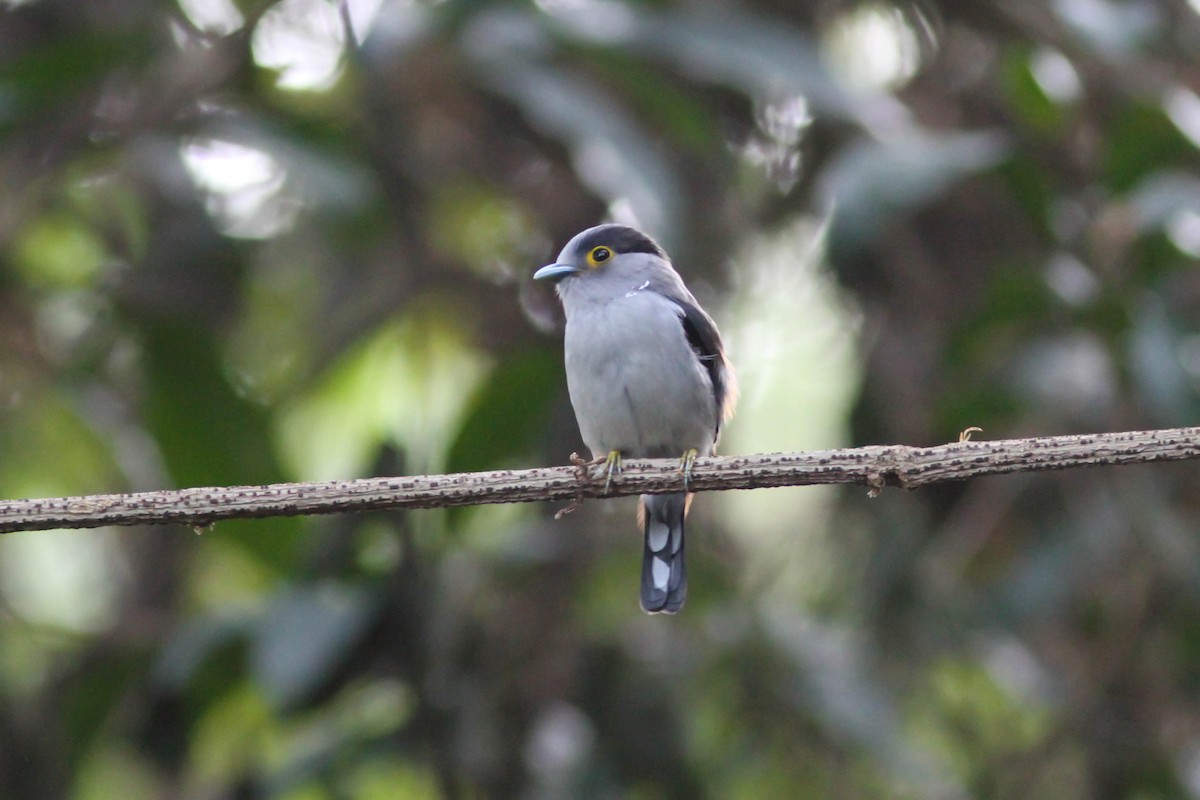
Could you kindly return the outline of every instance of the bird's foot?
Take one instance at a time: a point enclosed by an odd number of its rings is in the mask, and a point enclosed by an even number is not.
[[[604,493],[607,494],[610,490],[613,478],[622,471],[622,457],[619,450],[613,450],[605,455],[597,457],[591,460],[585,460],[576,453],[571,454],[570,461],[576,468],[576,478],[582,482],[588,478],[588,471],[590,467],[604,465],[605,482]],[[572,508],[563,513],[569,513]]]
[[[622,457],[619,450],[611,450],[605,457],[596,459],[596,463],[603,463],[605,466],[606,479],[605,483],[604,494],[608,494],[610,490],[613,478],[621,472],[622,468]]]
[[[685,491],[689,489],[694,463],[698,455],[697,448],[691,448],[682,455],[680,462],[680,470],[683,475],[684,485]]]

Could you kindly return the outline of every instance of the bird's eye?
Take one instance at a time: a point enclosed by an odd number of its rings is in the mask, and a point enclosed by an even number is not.
[[[594,266],[598,265],[610,259],[612,255],[612,251],[606,247],[600,246],[592,249],[588,256],[589,262]]]

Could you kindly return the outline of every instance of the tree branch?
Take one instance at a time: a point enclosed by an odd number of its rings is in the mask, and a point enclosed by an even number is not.
[[[603,467],[566,467],[237,487],[200,488],[58,498],[0,501],[0,533],[55,528],[82,528],[116,525],[179,523],[202,527],[223,519],[320,514],[378,509],[406,509],[540,501],[576,501],[586,498],[680,491],[685,487],[676,461],[629,459],[605,496]],[[741,489],[814,484],[857,484],[869,487],[873,494],[887,485],[910,489],[928,484],[996,474],[1200,458],[1200,428],[1175,429],[989,441],[966,441],[932,447],[878,446],[814,452],[697,458],[689,488],[694,491]]]

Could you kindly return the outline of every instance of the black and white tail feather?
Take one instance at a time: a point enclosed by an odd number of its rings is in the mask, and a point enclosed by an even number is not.
[[[687,582],[684,543],[686,515],[692,496],[684,493],[659,495],[644,495],[640,497],[638,519],[644,534],[644,548],[640,600],[642,609],[649,614],[663,613],[674,614],[682,608],[687,595]]]

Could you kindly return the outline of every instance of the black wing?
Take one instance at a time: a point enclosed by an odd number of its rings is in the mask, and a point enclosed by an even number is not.
[[[711,380],[717,413],[715,436],[719,434],[722,421],[725,415],[725,407],[729,388],[726,384],[726,363],[719,331],[711,318],[695,304],[679,300],[674,300],[682,312],[681,321],[689,343],[708,372]]]

